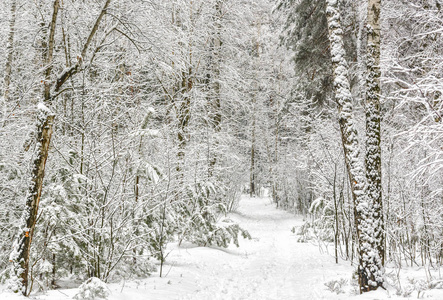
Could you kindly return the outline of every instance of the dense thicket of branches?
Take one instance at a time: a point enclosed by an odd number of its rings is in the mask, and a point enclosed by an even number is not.
[[[7,55],[1,57],[2,91],[1,132],[1,267],[4,279],[17,277],[10,288],[28,293],[33,288],[45,288],[55,284],[56,279],[69,274],[106,279],[124,274],[145,275],[152,271],[154,257],[162,262],[166,258],[165,245],[172,240],[187,240],[197,244],[225,246],[248,234],[234,223],[221,222],[220,218],[236,207],[246,170],[252,94],[251,89],[260,86],[273,86],[255,78],[255,42],[262,37],[258,30],[258,11],[266,11],[270,17],[270,9],[230,0],[198,1],[135,1],[129,5],[121,1],[84,2],[72,1],[41,1],[28,5],[20,1],[6,1],[1,12],[1,47]],[[48,153],[41,153],[39,129],[48,127],[41,125],[40,113],[48,112],[54,119],[54,129]],[[42,195],[35,194],[26,187],[37,177],[42,179]],[[18,261],[13,272],[6,268],[13,240],[17,241],[11,260]],[[29,264],[21,265],[22,257],[27,258],[22,241],[32,246]],[[31,178],[31,171],[37,163],[45,172]],[[28,227],[36,221],[35,231]],[[251,11],[249,15],[239,15],[244,11]]]
[[[126,275],[143,276],[152,272],[154,259],[164,263],[166,243],[188,241],[201,245],[225,246],[248,234],[236,224],[224,219],[225,213],[236,208],[241,191],[257,195],[266,188],[278,207],[309,216],[307,225],[321,242],[334,243],[336,257],[359,261],[359,234],[355,219],[355,205],[344,151],[334,86],[334,72],[328,28],[326,0],[289,0],[273,1],[201,0],[103,1],[46,0],[42,1],[4,0],[0,9],[0,279],[16,278],[10,287],[25,292],[52,287],[58,278],[68,275],[109,279]],[[386,264],[440,266],[443,258],[442,203],[443,197],[442,62],[443,4],[440,0],[382,1],[381,12],[381,90],[380,95],[383,234],[376,237]],[[372,134],[365,126],[365,108],[368,91],[366,66],[372,53],[367,51],[367,1],[338,0],[352,107],[358,151],[366,153],[365,139]],[[42,115],[54,117],[46,163],[39,165],[44,171],[41,196],[32,192],[33,171],[42,153]],[[22,273],[17,262],[21,239],[31,243],[28,274]],[[27,222],[32,214],[36,222],[34,231]],[[17,261],[13,271],[9,259]],[[364,165],[364,154],[358,162]]]
[[[441,59],[442,5],[441,1],[382,1],[381,12],[381,128],[381,149],[384,227],[384,248],[385,262],[400,267],[404,265],[424,265],[427,269],[441,266],[441,208],[442,192],[441,185],[443,176],[441,167],[442,147],[442,103],[441,99],[442,69]],[[312,98],[320,84],[303,84],[295,85],[295,95],[311,96],[301,101],[305,104],[298,111],[309,130],[303,144],[305,148],[296,152],[299,157],[304,153],[308,168],[300,164],[295,172],[305,171],[307,180],[302,188],[294,184],[294,194],[305,195],[307,190],[311,191],[311,197],[304,200],[305,205],[297,205],[297,198],[291,198],[301,211],[310,204],[310,225],[320,241],[335,243],[337,256],[354,259],[356,254],[356,229],[353,222],[351,192],[343,164],[344,159],[336,137],[340,136],[338,128],[330,114],[335,110],[333,103],[326,101],[313,102]],[[321,37],[326,28],[318,29],[324,18],[321,8],[327,1],[280,1],[280,9],[288,12],[284,40],[295,52],[294,58],[296,74],[313,70],[328,70],[319,66],[331,66],[330,58],[317,55],[319,48],[312,45],[312,39]],[[365,66],[371,53],[366,51],[366,23],[367,1],[339,1],[349,75],[355,111],[354,115],[359,132],[364,133],[364,101],[367,88]],[[327,94],[324,99],[331,99],[331,94]],[[361,134],[360,141],[365,140],[365,135]],[[305,26],[314,22],[317,26]],[[315,83],[315,76],[309,81]]]

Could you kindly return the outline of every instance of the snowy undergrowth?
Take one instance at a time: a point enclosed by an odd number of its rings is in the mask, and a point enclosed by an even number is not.
[[[436,279],[434,288],[418,291],[420,284],[427,278],[423,268],[411,268],[401,272],[399,278],[403,292],[414,286],[409,294],[397,292],[397,285],[390,279],[388,289],[357,295],[355,281],[352,277],[355,268],[345,261],[335,264],[333,257],[309,242],[303,243],[298,242],[298,232],[303,223],[303,219],[276,209],[269,199],[243,197],[237,212],[229,215],[231,219],[250,232],[252,240],[239,239],[239,248],[232,244],[228,248],[212,247],[200,247],[188,242],[183,242],[180,247],[176,242],[168,245],[168,258],[165,263],[163,279],[158,277],[158,272],[147,278],[107,284],[105,289],[109,291],[108,300],[141,300],[152,299],[225,300],[246,299],[255,300],[330,299],[416,299],[417,297],[429,299],[443,299],[443,290],[437,289],[441,285]],[[78,288],[67,288],[49,291],[43,294],[33,294],[31,298],[41,300],[70,300],[82,291]],[[1,300],[21,300],[26,299],[18,295],[4,292],[0,296]],[[387,273],[392,274],[392,270],[388,268]],[[432,278],[439,278],[436,272]],[[413,282],[407,278],[415,278]],[[2,291],[6,286],[0,286]]]
[[[78,292],[76,294],[73,298],[73,299],[78,300],[86,300],[105,299],[109,296],[109,292],[108,288],[105,283],[98,278],[94,277],[93,277],[91,278],[90,278],[86,281],[78,288]]]

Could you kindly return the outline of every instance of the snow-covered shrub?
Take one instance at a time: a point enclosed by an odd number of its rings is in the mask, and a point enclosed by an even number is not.
[[[299,237],[297,241],[300,243],[305,243],[311,239],[312,238],[310,235],[310,230],[311,226],[309,222],[306,222],[302,224],[296,232],[296,233]],[[293,232],[295,233],[295,228],[293,228]]]
[[[220,222],[214,225],[214,231],[210,233],[211,235],[207,237],[207,242],[210,244],[214,244],[220,247],[228,247],[231,242],[234,243],[239,248],[239,240],[238,242],[239,235],[246,239],[251,239],[249,232],[241,228],[240,226],[229,219],[225,219]]]
[[[148,206],[144,222],[138,225],[136,229],[139,235],[146,235],[146,243],[145,247],[152,256],[160,261],[164,261],[164,251],[168,242],[173,241],[178,226],[175,220],[175,215],[174,211],[168,208],[166,203],[165,204],[155,208],[151,208]],[[140,251],[144,251],[142,248]]]
[[[432,289],[443,289],[443,280],[434,280],[429,283],[429,288]]]
[[[312,202],[309,212],[313,217],[313,222],[314,232],[318,240],[321,241],[334,242],[334,210],[333,203],[331,199],[327,199],[320,197]]]
[[[23,285],[20,278],[13,272],[12,268],[10,268],[10,269],[6,271],[6,277],[4,278],[7,278],[5,282],[7,283],[7,290],[8,290],[15,293],[23,292],[24,290]]]
[[[149,256],[147,257],[137,256],[139,257],[133,256],[135,257],[128,257],[122,260],[121,264],[119,266],[111,277],[110,276],[111,280],[116,279],[123,278],[127,279],[140,278],[145,278],[150,275],[157,270],[156,265],[153,260],[149,260]]]
[[[412,289],[413,291],[417,291],[417,298],[419,298],[424,295],[424,291],[429,289],[428,281],[421,279],[408,278],[409,283],[411,288],[408,289]]]
[[[207,246],[214,245],[227,248],[231,242],[238,246],[238,238],[240,234],[244,238],[251,238],[249,233],[238,225],[227,219],[221,222],[218,222],[220,215],[226,214],[227,210],[226,206],[218,196],[224,194],[219,188],[209,182],[204,184],[198,184],[194,186],[188,186],[189,203],[183,203],[179,206],[180,216],[185,223],[184,229],[180,232],[181,239],[185,239],[200,246]]]
[[[78,293],[73,297],[73,299],[78,300],[85,300],[106,299],[109,295],[109,290],[104,282],[100,280],[101,279],[95,277],[91,277],[82,284],[80,285]]]
[[[10,277],[10,268],[8,268],[4,269],[4,270],[0,272],[0,284],[4,284]]]
[[[417,291],[417,299],[422,298],[424,294],[424,291],[429,289],[433,286],[427,282],[428,281],[422,279],[408,278],[408,280],[409,284],[401,286],[400,281],[391,274],[389,274],[385,277],[387,278],[387,283],[394,287],[396,290],[396,295],[401,296],[407,298],[409,298],[413,292]]]
[[[65,167],[61,166],[57,170],[48,172],[48,183],[42,194],[40,205],[40,214],[34,236],[33,248],[37,250],[31,254],[32,268],[33,274],[39,275],[33,277],[33,287],[42,290],[53,288],[56,284],[56,280],[62,277],[71,275],[82,277],[87,267],[82,251],[85,246],[84,240],[78,240],[79,235],[76,226],[84,219],[78,215],[82,212],[79,204],[80,200],[76,195],[73,177]]]
[[[331,292],[334,292],[338,294],[342,293],[346,293],[345,292],[343,289],[343,288],[348,282],[346,279],[342,278],[338,280],[332,280],[324,284]]]

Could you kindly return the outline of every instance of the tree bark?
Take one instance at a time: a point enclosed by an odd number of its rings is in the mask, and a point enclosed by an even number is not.
[[[188,72],[182,72],[181,77],[181,81],[178,86],[180,98],[177,102],[178,133],[177,131],[178,147],[178,151],[177,155],[178,161],[177,168],[178,178],[178,182],[180,186],[184,186],[184,177],[185,153],[186,149],[189,139],[189,131],[188,126],[191,120],[191,99],[189,94],[193,86],[193,81],[191,77],[193,68],[189,67]]]
[[[360,149],[357,130],[354,124],[352,98],[348,76],[348,65],[344,55],[346,55],[343,42],[343,31],[341,27],[339,10],[337,0],[327,0],[326,10],[328,25],[334,81],[335,99],[338,106],[339,116],[339,120],[346,165],[348,173],[354,205],[354,220],[357,231],[357,243],[359,260],[358,271],[358,279],[361,293],[377,289],[383,282],[383,277],[380,258],[374,244],[374,233],[373,206],[369,198],[366,196],[365,179],[363,167],[360,161]]]
[[[368,43],[367,47],[368,53],[367,61],[366,96],[366,104],[365,108],[366,118],[366,154],[365,158],[366,170],[366,176],[368,187],[368,195],[374,205],[374,224],[377,249],[383,265],[385,260],[384,237],[383,205],[382,201],[381,168],[381,130],[380,122],[381,118],[380,105],[380,79],[381,75],[380,66],[380,18],[381,0],[369,0],[367,17]]]
[[[13,252],[11,258],[14,264],[14,270],[17,277],[18,281],[13,289],[15,292],[22,291],[23,295],[27,295],[29,264],[30,252],[38,211],[39,204],[42,190],[42,184],[44,179],[45,167],[48,155],[53,126],[54,116],[45,105],[40,104],[38,109],[37,132],[37,143],[36,156],[33,163],[33,167],[31,181],[28,191],[28,195],[26,199],[25,210],[22,221],[24,225],[20,232]]]

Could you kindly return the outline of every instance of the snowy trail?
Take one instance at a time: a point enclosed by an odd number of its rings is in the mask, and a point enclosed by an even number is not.
[[[237,222],[252,235],[252,240],[240,239],[240,248],[232,244],[228,249],[208,247],[197,247],[191,244],[183,244],[180,248],[176,244],[170,245],[170,251],[165,268],[166,277],[160,278],[155,274],[151,277],[143,280],[128,282],[124,284],[110,284],[111,293],[110,300],[144,300],[148,299],[159,300],[244,300],[329,299],[349,299],[342,294],[338,295],[330,292],[323,284],[333,279],[349,278],[352,270],[348,263],[341,265],[335,265],[333,257],[321,253],[317,247],[308,243],[297,243],[298,236],[291,232],[292,228],[302,226],[302,218],[276,208],[269,198],[251,198],[244,196],[236,213],[231,214],[230,218]],[[59,291],[50,291],[45,300],[64,299]],[[63,293],[71,296],[75,294],[75,290],[64,290]]]
[[[229,257],[221,256],[208,267],[212,270],[204,282],[200,282],[200,291],[185,296],[183,299],[319,299],[331,299],[332,294],[323,286],[331,276],[336,277],[341,273],[345,273],[350,268],[341,268],[333,263],[333,259],[327,255],[321,255],[316,247],[310,244],[298,243],[297,238],[291,231],[292,227],[302,225],[302,220],[289,213],[275,209],[268,198],[251,198],[244,197],[241,202],[237,213],[232,214],[232,218],[239,222],[243,228],[247,229],[253,237],[253,241],[242,241],[240,248],[232,250],[235,255]],[[338,272],[333,268],[339,268]]]
[[[162,278],[155,274],[148,278],[126,282],[108,284],[111,294],[109,300],[218,300],[268,300],[333,299],[387,299],[388,295],[383,291],[377,291],[358,296],[352,293],[352,288],[348,285],[345,293],[336,294],[326,288],[325,283],[333,280],[350,279],[353,269],[349,262],[341,262],[335,265],[333,256],[321,253],[317,247],[309,243],[297,243],[298,236],[292,233],[291,229],[302,225],[302,219],[289,213],[276,209],[268,198],[251,198],[244,196],[236,213],[231,214],[230,218],[236,221],[253,236],[252,240],[240,240],[240,248],[231,245],[228,249],[197,247],[191,244],[183,244],[179,248],[177,244],[169,245],[169,255],[164,269],[166,275]],[[49,300],[67,300],[76,294],[77,289],[64,289],[62,290],[52,290],[43,295],[36,295],[34,299]],[[7,300],[18,300],[14,297],[7,297]],[[3,300],[1,292],[0,299]]]

